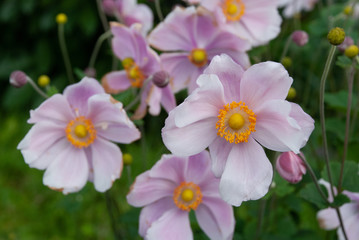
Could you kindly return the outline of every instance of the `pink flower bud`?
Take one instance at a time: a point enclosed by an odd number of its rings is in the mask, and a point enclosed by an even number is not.
[[[285,152],[280,155],[277,159],[276,164],[276,168],[281,177],[288,181],[288,182],[295,183],[296,183],[302,180],[302,175],[306,173],[306,167],[304,163],[301,158],[294,153],[295,152],[289,151],[291,152]],[[300,153],[303,158],[304,158],[304,154]]]
[[[116,8],[116,5],[114,1],[112,0],[103,0],[102,5],[104,12],[108,15],[112,15],[114,12]]]
[[[298,30],[293,32],[291,38],[292,36],[292,41],[299,46],[303,46],[308,42],[308,38],[309,38],[307,33],[304,31]]]
[[[88,67],[88,68],[85,69],[84,72],[87,77],[95,78],[96,76],[96,69]]]
[[[157,87],[162,88],[166,87],[168,84],[170,79],[170,75],[165,71],[157,71],[153,76],[153,82]]]
[[[346,36],[343,42],[339,45],[336,47],[338,48],[340,52],[344,53],[345,49],[350,46],[353,45],[354,45],[354,41],[351,37],[347,36]]]
[[[28,77],[27,76],[24,72],[18,70],[13,72],[12,72],[9,80],[11,85],[15,87],[19,88],[25,85],[27,82]]]

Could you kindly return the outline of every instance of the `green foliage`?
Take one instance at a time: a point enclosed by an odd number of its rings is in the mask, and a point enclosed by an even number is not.
[[[342,187],[345,190],[352,192],[359,192],[359,174],[358,176],[359,168],[358,163],[351,161],[345,161],[343,172]],[[341,165],[339,162],[335,162],[333,160],[330,164],[330,168],[334,186],[338,186],[340,177]],[[321,174],[323,179],[327,181],[329,181],[326,168],[325,170],[324,168]]]
[[[300,196],[310,202],[316,205],[320,209],[328,207],[328,205],[325,199],[323,199],[321,195],[319,193],[314,183],[308,183],[300,192]],[[322,188],[323,193],[326,193],[326,196],[328,196],[326,188],[324,186],[320,185],[321,190]]]

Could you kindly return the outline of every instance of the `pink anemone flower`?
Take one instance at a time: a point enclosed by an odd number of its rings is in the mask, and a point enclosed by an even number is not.
[[[140,33],[141,24],[134,24],[129,28],[121,24],[113,22],[111,25],[111,30],[114,36],[112,42],[112,48],[114,53],[122,62],[124,70],[111,72],[105,75],[102,80],[102,83],[107,93],[119,93],[131,87],[140,90],[140,94],[141,102],[134,115],[132,118],[137,119],[144,117],[147,111],[147,105],[149,108],[149,113],[152,115],[159,115],[162,105],[168,113],[171,110],[176,106],[175,97],[169,85],[162,88],[158,87],[151,81],[151,77],[157,72],[161,71],[160,59],[156,52],[149,48],[145,38]]]
[[[347,196],[350,200],[352,201],[343,205],[339,208],[342,216],[344,228],[348,238],[348,240],[357,240],[359,236],[359,230],[358,226],[359,218],[359,193],[355,193],[347,191],[343,191],[343,194]],[[340,240],[345,240],[343,232],[340,226],[339,220],[335,209],[331,208],[320,210],[317,214],[317,219],[321,228],[328,230],[338,229],[337,234]],[[318,181],[327,188],[329,197],[328,201],[333,201],[333,197],[330,190],[329,191],[330,184],[322,179]],[[338,190],[334,189],[335,193]]]
[[[318,0],[280,0],[280,6],[284,7],[283,15],[287,18],[293,17],[294,15],[299,13],[302,11],[311,11],[314,7]]]
[[[210,11],[214,13],[219,22],[222,23],[224,28],[231,32],[249,40],[252,46],[264,45],[277,36],[280,32],[280,27],[282,20],[279,14],[277,0],[201,0],[200,4]]]
[[[281,64],[273,62],[267,62],[256,64],[245,70],[228,56],[224,55],[214,57],[209,66],[197,80],[198,88],[186,98],[184,102],[171,111],[162,130],[162,135],[164,143],[173,154],[180,156],[189,156],[200,152],[209,146],[212,162],[212,170],[216,177],[220,177],[220,192],[224,200],[233,205],[239,206],[243,201],[259,199],[266,194],[271,183],[273,172],[272,166],[261,145],[271,150],[284,152],[289,150],[299,154],[299,149],[305,145],[314,127],[314,120],[302,110],[300,106],[285,100],[293,80]]]
[[[43,179],[43,183],[52,189],[60,191],[65,194],[78,191],[83,188],[88,180],[94,182],[95,190],[103,192],[111,187],[114,180],[120,177],[122,170],[122,153],[118,146],[110,141],[128,144],[140,138],[140,133],[133,123],[128,118],[120,102],[114,102],[110,95],[106,94],[100,84],[94,79],[84,77],[80,82],[67,87],[62,95],[56,94],[46,100],[36,109],[30,112],[31,117],[28,122],[34,124],[23,140],[19,143],[18,148],[21,152],[27,164],[31,167],[43,170],[46,169]]]
[[[208,11],[203,8],[195,8],[193,6],[185,9],[177,6],[166,18],[163,22],[158,25],[149,35],[149,42],[151,46],[165,52],[161,54],[162,63],[165,69],[170,72],[174,78],[172,87],[174,92],[178,92],[182,89],[188,88],[191,93],[197,86],[195,81],[209,63],[214,56],[223,53],[225,53],[230,56],[239,64],[245,68],[250,66],[249,58],[245,51],[249,50],[250,46],[249,42],[219,28],[215,20]]]
[[[218,191],[219,179],[215,178],[210,169],[210,156],[206,150],[196,155],[188,157],[179,157],[172,155],[164,155],[150,170],[143,173],[137,177],[127,197],[128,203],[136,207],[144,207],[140,213],[139,230],[139,234],[147,240],[191,240],[193,237],[188,216],[190,211],[194,210],[199,225],[209,238],[218,240],[231,239],[234,231],[235,221],[232,207],[221,199]]]
[[[118,19],[117,20],[129,27],[135,23],[139,23],[143,25],[141,32],[145,36],[153,26],[153,14],[151,9],[147,5],[143,4],[137,4],[137,0],[103,0],[102,5],[104,10],[107,15],[114,16]]]

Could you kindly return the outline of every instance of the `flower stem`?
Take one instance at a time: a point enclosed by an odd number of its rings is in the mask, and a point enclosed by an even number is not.
[[[69,79],[70,83],[74,83],[74,78],[73,76],[71,64],[69,56],[66,45],[65,37],[64,32],[64,24],[58,24],[58,34],[59,42],[63,58],[67,75],[68,79]]]
[[[34,81],[29,77],[28,76],[27,80],[37,93],[46,99],[47,97],[48,99],[48,95],[38,87]]]
[[[160,0],[155,0],[155,6],[157,14],[161,22],[162,22],[164,18],[161,10],[160,4]]]
[[[287,39],[285,45],[285,46],[282,53],[280,60],[281,62],[282,60],[286,55],[288,51],[291,41],[291,34]]]
[[[110,219],[115,239],[119,240],[123,238],[119,228],[118,227],[117,228],[118,224],[116,221],[116,217],[114,213],[117,212],[118,212],[118,208],[116,208],[115,203],[109,191],[106,191],[105,194],[106,204]]]
[[[96,43],[90,59],[89,64],[89,68],[94,68],[94,66],[96,59],[98,55],[98,53],[103,42],[111,36],[113,34],[109,31],[108,31],[104,33],[98,38],[98,39]]]

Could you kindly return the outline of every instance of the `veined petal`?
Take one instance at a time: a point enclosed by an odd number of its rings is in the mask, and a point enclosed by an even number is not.
[[[184,239],[189,240],[193,240],[193,235],[191,230],[189,221],[188,212],[181,210],[178,208],[172,208],[164,213],[159,219],[153,222],[151,227],[148,230],[145,238],[149,240],[167,239],[176,240],[182,240]]]
[[[82,189],[86,183],[89,173],[89,169],[86,155],[84,149],[75,148],[72,144],[68,144],[66,148],[55,157],[45,172],[43,179],[44,184],[52,189],[61,191],[65,194],[72,192],[76,192]]]
[[[174,94],[171,89],[169,85],[164,88],[162,88],[162,93],[161,104],[167,112],[167,113],[169,112],[176,107],[176,100]]]
[[[187,159],[183,157],[176,157],[178,156],[164,154],[159,161],[157,161],[150,171],[149,176],[153,178],[169,180],[175,184],[179,185],[181,182],[186,181],[185,174],[184,172],[186,168]]]
[[[107,141],[100,138],[97,138],[91,146],[91,152],[92,164],[94,175],[94,185],[96,190],[100,192],[104,192],[111,188],[113,182],[120,177],[122,170],[123,166],[122,159],[122,155],[121,151],[118,146],[112,143]]]
[[[127,76],[126,71],[122,70],[123,71],[114,71],[107,74],[102,78],[102,84],[107,93],[115,94],[123,91],[131,87],[131,83]]]
[[[256,200],[264,196],[267,192],[272,181],[273,171],[272,166],[263,149],[253,138],[249,138],[248,142],[240,143],[233,147],[228,157],[226,165],[220,181],[220,192],[223,200],[230,204],[237,206],[241,205],[242,201]]]
[[[203,202],[198,207],[195,212],[198,223],[203,231],[205,232],[210,239],[225,240],[232,239],[235,226],[235,222],[233,210],[232,206],[227,203],[219,198],[203,197]]]
[[[204,186],[208,184],[213,180],[219,180],[217,179],[216,179],[211,171],[210,167],[211,165],[211,161],[209,153],[206,150],[201,152],[200,153],[189,157],[187,166],[185,172],[185,178],[187,182],[192,182],[199,186],[202,192],[202,186]]]

